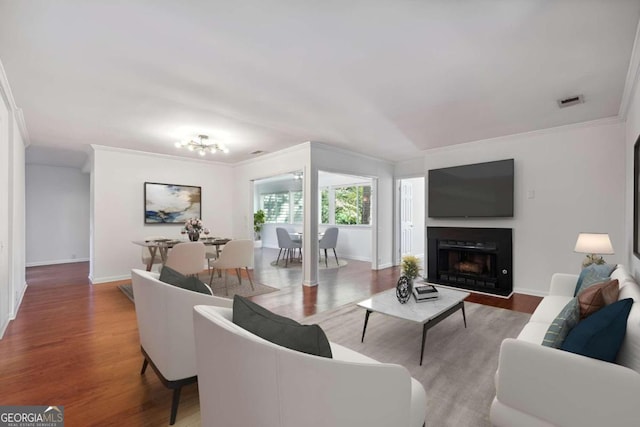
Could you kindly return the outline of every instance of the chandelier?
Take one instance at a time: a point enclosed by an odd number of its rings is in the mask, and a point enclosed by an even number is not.
[[[207,143],[208,135],[198,135],[198,141],[191,140],[176,142],[175,145],[178,148],[186,148],[190,151],[197,151],[201,156],[205,155],[207,151],[213,154],[219,152],[228,153],[229,150],[223,145],[219,143]]]

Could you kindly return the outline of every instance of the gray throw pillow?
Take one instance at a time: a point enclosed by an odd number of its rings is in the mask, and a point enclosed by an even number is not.
[[[581,291],[594,284],[608,281],[610,276],[617,266],[616,264],[592,264],[582,270],[578,279],[574,293],[574,297]]]
[[[317,325],[302,325],[291,319],[275,314],[246,298],[234,295],[232,322],[244,329],[270,342],[287,348],[305,353],[323,357],[332,358],[331,348],[328,340],[323,330]]]
[[[580,307],[577,298],[573,298],[561,311],[551,324],[548,329],[543,340],[542,345],[556,348],[560,348],[569,333],[580,321]]]
[[[163,266],[159,278],[160,281],[188,290],[205,294],[212,295],[211,289],[207,285],[202,282],[195,276],[186,276],[175,270],[167,266]]]

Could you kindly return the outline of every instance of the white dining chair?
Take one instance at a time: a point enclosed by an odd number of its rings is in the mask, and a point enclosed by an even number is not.
[[[201,242],[186,242],[177,244],[169,251],[165,265],[179,272],[184,275],[197,275],[204,270],[205,250],[206,252],[205,245]]]
[[[284,249],[285,268],[288,266],[288,261],[291,256],[291,250],[295,255],[295,249],[301,249],[302,245],[301,241],[293,241],[288,231],[285,228],[279,227],[276,229],[278,244],[280,250],[276,262],[276,266],[278,263],[281,255]]]
[[[217,259],[211,263],[212,269],[210,275],[210,287],[212,285],[214,274],[216,269],[225,271],[225,277],[224,281],[225,287],[225,292],[228,296],[228,269],[234,268],[240,284],[242,283],[240,268],[244,268],[247,274],[252,290],[255,290],[254,285],[248,268],[253,268],[254,260],[254,245],[252,240],[240,240],[232,240],[227,243]]]
[[[327,259],[328,257],[327,253],[327,249],[333,249],[333,250],[337,265],[339,266],[339,263],[335,248],[336,248],[339,229],[336,227],[331,227],[326,229],[323,236],[319,242],[319,248],[324,250],[325,260],[325,266],[328,267],[328,263]]]

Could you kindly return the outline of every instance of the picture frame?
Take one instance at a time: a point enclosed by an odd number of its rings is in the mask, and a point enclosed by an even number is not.
[[[202,218],[202,200],[201,187],[197,186],[184,185],[149,182],[144,182],[144,224],[184,224],[189,218]]]
[[[635,143],[633,159],[634,163],[633,172],[634,181],[633,192],[633,252],[636,258],[640,259],[640,244],[639,240],[640,228],[640,158],[640,135]]]

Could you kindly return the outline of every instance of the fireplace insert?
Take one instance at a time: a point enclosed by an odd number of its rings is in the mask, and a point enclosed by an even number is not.
[[[504,296],[509,296],[512,292],[512,229],[484,228],[440,227],[427,227],[428,249],[428,282]]]

